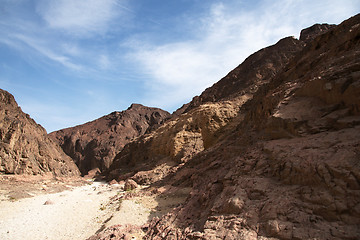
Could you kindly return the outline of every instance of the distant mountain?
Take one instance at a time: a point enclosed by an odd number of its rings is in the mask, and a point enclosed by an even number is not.
[[[112,163],[113,159],[118,152],[121,151],[124,145],[147,132],[158,125],[171,115],[167,112],[157,108],[146,107],[139,104],[132,104],[127,110],[120,112],[115,112],[90,122],[77,126],[53,132],[48,135],[61,146],[65,153],[69,155],[75,162],[78,166],[82,174],[86,175],[90,170],[98,168],[101,171],[107,170]]]
[[[65,154],[60,147],[47,136],[46,130],[39,125],[27,114],[22,111],[11,94],[4,90],[0,89],[0,173],[11,174],[39,174],[52,173],[56,176],[76,176],[80,175],[79,170],[70,157]]]
[[[144,135],[127,144],[116,156],[108,172],[108,180],[130,178],[141,184],[152,184],[149,191],[161,190],[157,197],[160,210],[162,198],[171,193],[190,191],[185,201],[160,218],[153,218],[146,228],[146,239],[360,239],[360,207],[359,203],[360,173],[360,15],[356,15],[339,25],[317,24],[302,31],[300,39],[284,38],[274,45],[254,53],[224,78],[174,113],[171,119],[149,134]],[[113,226],[94,238],[108,239],[120,233],[121,226]]]

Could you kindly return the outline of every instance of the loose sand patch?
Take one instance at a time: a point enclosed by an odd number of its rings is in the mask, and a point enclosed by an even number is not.
[[[97,182],[90,185],[81,186],[73,189],[57,193],[39,195],[34,197],[11,201],[0,201],[0,239],[7,239],[11,240],[24,239],[56,239],[60,240],[77,239],[85,239],[95,233],[103,224],[110,215],[106,208],[110,198],[118,191],[107,184]],[[44,203],[48,201],[49,205]]]
[[[139,239],[144,235],[140,228],[155,216],[161,216],[184,202],[191,189],[177,189],[169,187],[157,189],[141,187],[129,192],[123,192],[123,185],[116,184],[112,185],[105,183],[80,180],[65,182],[52,179],[39,181],[32,180],[20,181],[0,181],[0,182],[0,191],[1,195],[0,202],[0,240],[21,240],[25,239],[40,240],[46,239],[51,240],[84,240],[105,229],[115,225],[128,226],[135,226],[138,230],[131,235]]]

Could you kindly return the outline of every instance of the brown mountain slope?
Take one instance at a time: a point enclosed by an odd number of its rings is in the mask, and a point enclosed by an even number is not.
[[[222,100],[234,99],[236,96],[255,93],[260,86],[266,83],[280,71],[298,51],[302,49],[307,42],[319,34],[323,33],[334,27],[334,25],[322,24],[317,24],[309,28],[302,30],[300,36],[300,41],[291,37],[284,38],[274,45],[268,47],[260,50],[246,58],[243,63],[242,63],[223,78],[212,86],[208,88],[199,96],[194,97],[192,101],[184,109],[185,112],[207,102],[216,102]]]
[[[50,172],[57,176],[76,176],[81,174],[72,160],[62,150],[59,146],[48,137],[45,130],[26,114],[22,112],[21,108],[17,104],[13,96],[6,91],[0,89],[0,173],[13,174],[42,174]]]
[[[107,169],[111,164],[117,152],[121,150],[125,144],[133,140],[137,137],[142,135],[151,128],[159,124],[171,114],[160,109],[147,107],[137,104],[132,104],[127,110],[120,112],[114,112],[98,119],[75,127],[65,129],[50,133],[49,136],[59,143],[59,145],[63,148],[64,152],[74,159],[80,170],[83,175],[87,174],[89,170],[98,168],[102,171]]]
[[[168,189],[172,192],[191,187],[191,191],[185,202],[159,218],[155,218],[143,228],[147,239],[360,239],[360,44],[360,14],[327,31],[320,31],[316,26],[303,31],[302,47],[296,52],[270,77],[256,84],[256,72],[253,76],[256,88],[246,87],[245,92],[229,92],[229,99],[226,93],[230,80],[219,82],[219,88],[207,92],[224,93],[224,98],[210,98],[179,115],[149,135],[144,136],[129,144],[117,155],[111,169],[110,177],[124,178],[129,177],[140,183],[155,182],[149,190],[156,188]],[[122,236],[118,225],[99,234],[97,239],[112,239],[115,235]],[[163,189],[158,197],[160,210],[161,200],[168,194]]]
[[[259,89],[252,100],[248,101],[240,110],[246,115],[229,136],[213,147],[199,154],[190,160],[180,169],[163,182],[175,186],[192,187],[192,191],[184,204],[160,219],[155,219],[151,222],[146,239],[205,239],[360,239],[360,60],[360,14],[333,29],[309,42],[305,48],[289,63],[287,67]]]
[[[137,141],[131,143],[115,157],[114,162],[110,169],[109,177],[113,178],[131,172],[135,173],[141,171],[134,178],[141,182],[148,182],[165,176],[167,171],[181,162],[185,162],[196,154],[213,145],[229,132],[233,126],[231,122],[235,123],[243,118],[245,114],[240,114],[239,110],[244,103],[251,99],[262,85],[267,83],[306,45],[304,42],[288,36],[272,46],[262,49],[248,57],[245,61],[232,71],[225,77],[203,92],[200,96],[195,98],[172,115],[172,119],[151,134],[142,137]],[[326,31],[332,26],[325,24],[303,30],[302,38],[309,39],[322,31]],[[163,164],[167,170],[161,174],[149,174],[148,170]]]

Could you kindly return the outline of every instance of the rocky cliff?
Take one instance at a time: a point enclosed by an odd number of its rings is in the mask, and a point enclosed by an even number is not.
[[[188,188],[192,189],[185,202],[160,218],[155,218],[142,230],[146,231],[146,239],[360,239],[360,60],[360,14],[337,26],[329,25],[316,25],[302,31],[300,39],[286,38],[274,45],[252,55],[224,78],[177,112],[175,116],[151,134],[145,135],[127,145],[117,155],[110,169],[110,178],[120,179],[131,178],[141,184],[150,184],[154,187]],[[101,239],[111,239],[117,232],[115,227],[97,235]]]
[[[110,168],[110,178],[130,172],[139,172],[135,177],[138,182],[149,182],[151,177],[146,171],[162,164],[169,170],[171,167],[185,162],[196,154],[210,147],[227,135],[237,123],[245,116],[239,111],[242,105],[252,98],[254,94],[265,84],[269,82],[276,74],[288,64],[291,59],[305,47],[306,42],[292,37],[287,37],[273,45],[258,51],[250,56],[241,64],[222,79],[206,90],[199,96],[194,97],[192,101],[176,111],[172,116],[171,120],[167,122],[156,131],[149,135],[145,135],[138,140],[127,145],[124,150],[115,157],[114,163]],[[317,25],[303,31],[300,38],[309,39],[319,33],[329,30],[332,25]],[[146,179],[139,179],[142,171],[145,171]],[[155,174],[154,178],[159,179],[159,174]],[[163,178],[166,173],[160,174]]]
[[[190,103],[181,108],[185,112],[206,102],[216,102],[223,100],[233,99],[237,96],[247,94],[252,94],[256,92],[260,86],[268,82],[273,77],[293,58],[295,54],[303,48],[309,40],[313,39],[314,37],[331,29],[335,25],[321,24],[316,24],[309,28],[302,30],[300,35],[300,39],[298,40],[292,37],[289,37],[282,39],[276,44],[260,50],[246,58],[244,62],[237,67],[223,78],[212,86],[208,88],[199,96],[194,97]]]
[[[0,89],[0,173],[11,174],[43,174],[51,172],[57,176],[76,176],[80,175],[79,170],[70,157],[65,154],[60,147],[47,136],[46,130],[36,123],[29,115],[25,114],[17,104],[13,96],[6,91]]]
[[[82,174],[86,175],[88,171],[97,168],[101,171],[108,169],[117,153],[122,150],[125,144],[133,140],[158,125],[171,115],[167,112],[157,108],[146,107],[139,104],[132,104],[127,110],[120,112],[115,112],[90,122],[74,127],[65,129],[50,133],[49,136],[56,141],[57,141],[64,151],[67,154],[73,159],[78,166]]]
[[[198,154],[172,175],[167,181],[175,186],[191,186],[193,190],[184,204],[162,218],[152,220],[147,235],[148,240],[163,237],[167,239],[335,239],[358,239],[360,235],[360,154],[360,20],[360,14],[325,33],[307,41],[303,49],[296,54],[283,69],[257,90],[252,99],[248,101],[241,107],[240,112],[244,117],[227,137],[216,145]]]

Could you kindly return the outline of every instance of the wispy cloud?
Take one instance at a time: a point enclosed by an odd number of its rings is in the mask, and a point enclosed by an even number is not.
[[[19,34],[15,34],[13,37],[16,39],[21,41],[30,47],[35,50],[40,54],[53,61],[61,64],[64,66],[73,70],[82,70],[83,67],[81,65],[74,63],[67,57],[63,55],[54,52],[51,48],[47,48],[46,45],[48,43],[45,43],[38,39],[34,39],[28,36],[23,35]]]
[[[89,35],[103,33],[109,29],[109,23],[119,17],[119,6],[123,9],[127,9],[118,2],[121,0],[89,0],[85,1],[73,0],[47,0],[45,1],[40,1],[37,8],[37,11],[46,22],[50,28],[59,29],[76,36],[81,37],[88,37]]]
[[[129,46],[134,48],[129,58],[135,59],[143,68],[146,73],[152,75],[147,82],[149,92],[144,102],[149,102],[155,105],[169,109],[179,105],[217,81],[233,68],[243,61],[246,57],[255,51],[272,44],[286,36],[298,36],[300,30],[318,22],[324,22],[337,23],[351,16],[359,5],[354,1],[349,0],[341,1],[311,1],[307,0],[299,1],[288,0],[274,1],[264,0],[254,9],[241,10],[241,1],[234,1],[220,2],[212,5],[207,13],[200,19],[186,19],[180,24],[189,24],[193,30],[191,40],[170,43],[159,45],[143,42],[139,39],[133,40],[137,43]]]
[[[98,64],[100,68],[100,69],[105,70],[110,68],[111,64],[111,62],[108,55],[103,54],[101,55],[100,56],[98,60]]]
[[[159,6],[152,5],[146,0],[139,1],[119,0],[42,0],[35,1],[18,0],[3,0],[0,9],[0,50],[4,49],[0,75],[14,93],[26,96],[23,102],[26,110],[48,128],[52,130],[95,118],[114,110],[120,110],[134,101],[172,111],[223,77],[253,52],[274,43],[281,38],[291,35],[298,36],[301,29],[317,22],[337,23],[360,11],[358,0],[279,0],[243,1],[235,0],[179,1],[174,5],[158,2]],[[41,89],[45,92],[39,94],[16,85],[19,82],[25,86]],[[170,10],[171,14],[166,13],[158,15],[162,9]],[[195,3],[197,11],[188,7]],[[178,10],[179,5],[186,6]]]
[[[61,48],[61,51],[66,54],[73,57],[78,57],[82,55],[83,55],[84,52],[82,48],[78,46],[78,44],[70,42],[72,41],[67,41],[60,44]]]
[[[0,16],[0,42],[15,50],[27,61],[31,64],[38,62],[42,64],[50,65],[59,64],[67,70],[76,74],[92,76],[96,74],[103,75],[100,72],[107,70],[111,67],[112,57],[101,53],[104,49],[107,50],[107,34],[112,34],[119,30],[118,25],[123,26],[117,21],[122,19],[130,10],[125,7],[126,0],[91,0],[87,1],[71,0],[40,0],[35,3],[33,14],[21,14],[22,8],[17,9],[14,2],[10,2],[6,5],[8,10],[5,16]],[[25,0],[19,6],[25,7]],[[114,27],[114,20],[118,23]]]

